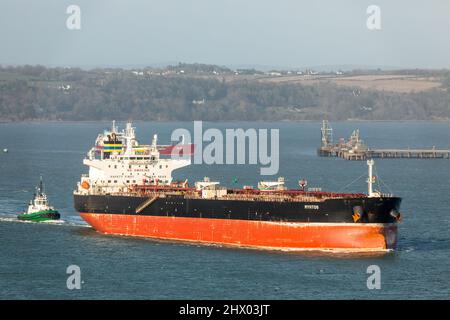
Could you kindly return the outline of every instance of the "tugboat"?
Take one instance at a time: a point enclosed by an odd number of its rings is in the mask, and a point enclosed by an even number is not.
[[[49,205],[47,197],[44,192],[44,188],[43,184],[42,177],[40,177],[40,181],[38,186],[36,187],[36,191],[34,195],[34,199],[30,200],[27,211],[21,214],[19,214],[17,218],[20,220],[27,221],[40,222],[50,220],[59,220],[60,216],[59,212]]]

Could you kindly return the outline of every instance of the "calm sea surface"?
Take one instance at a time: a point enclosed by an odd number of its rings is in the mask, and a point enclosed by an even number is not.
[[[41,299],[253,299],[393,299],[407,298],[450,299],[450,160],[380,159],[376,162],[378,174],[387,186],[382,191],[391,191],[403,198],[401,210],[404,219],[399,228],[398,250],[384,255],[336,255],[320,253],[289,253],[225,248],[103,235],[96,232],[82,221],[73,208],[71,194],[81,174],[88,172],[81,162],[99,132],[110,125],[105,122],[92,123],[0,123],[0,150],[8,147],[9,153],[0,153],[0,298]],[[321,187],[325,190],[366,192],[365,176],[348,187],[345,186],[366,172],[366,163],[316,157],[315,151],[320,142],[320,123],[264,123],[205,123],[203,127],[230,128],[280,128],[280,176],[286,177],[288,186],[295,188],[300,177],[307,179],[310,187]],[[335,138],[348,137],[353,129],[358,127],[364,140],[372,147],[436,147],[450,149],[450,123],[358,123],[333,123]],[[191,183],[207,176],[231,187],[237,177],[239,185],[256,185],[262,178],[257,165],[192,165],[174,172],[175,179],[189,178]],[[41,173],[43,175],[50,201],[61,212],[63,221],[58,224],[36,224],[15,221],[15,216],[24,210]],[[140,123],[135,124],[140,143],[150,143],[153,134],[158,132],[160,143],[169,143],[172,130],[176,128],[192,129],[192,123]],[[82,290],[68,290],[66,269],[70,264],[81,267]],[[369,290],[366,285],[368,265],[378,265],[381,269],[381,290]]]

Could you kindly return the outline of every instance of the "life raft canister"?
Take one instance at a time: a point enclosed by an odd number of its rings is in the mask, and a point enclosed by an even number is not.
[[[86,181],[83,181],[81,185],[81,187],[85,189],[89,189],[90,188],[90,184]]]

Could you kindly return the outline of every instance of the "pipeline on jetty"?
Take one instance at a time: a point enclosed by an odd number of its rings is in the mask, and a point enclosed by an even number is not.
[[[324,157],[339,157],[348,160],[364,160],[374,158],[405,158],[428,159],[450,159],[450,150],[432,148],[428,149],[424,148],[416,149],[370,149],[360,138],[359,129],[354,130],[348,141],[342,138],[337,143],[333,143],[332,128],[327,120],[323,120],[321,131],[321,146],[317,151],[318,155]]]

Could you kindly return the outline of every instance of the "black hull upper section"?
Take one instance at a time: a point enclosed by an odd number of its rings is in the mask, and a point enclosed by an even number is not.
[[[98,213],[179,217],[269,221],[286,222],[346,223],[392,223],[396,222],[401,199],[397,197],[351,198],[344,198],[329,199],[319,202],[242,201],[238,200],[196,199],[191,199],[180,196],[169,196],[157,199],[139,211],[149,198],[136,196],[100,195],[78,195],[74,194],[74,205],[77,212],[92,213]]]

